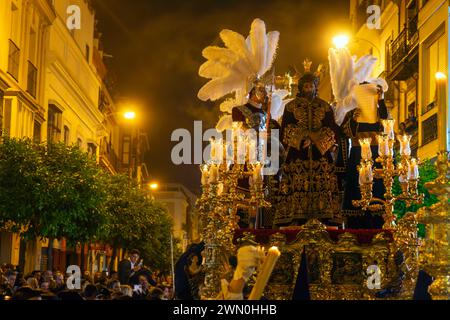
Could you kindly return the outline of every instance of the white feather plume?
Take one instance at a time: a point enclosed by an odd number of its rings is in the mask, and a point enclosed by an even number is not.
[[[357,60],[356,57],[352,57],[348,49],[346,48],[340,48],[338,49],[330,48],[329,53],[330,75],[333,93],[335,98],[334,112],[335,114],[335,120],[338,125],[341,125],[347,113],[357,107],[356,101],[353,97],[353,88],[363,82],[375,83],[379,85],[383,88],[383,91],[387,91],[388,87],[386,81],[380,78],[370,78],[377,60],[377,58],[371,55],[365,55]]]
[[[361,83],[368,80],[372,73],[375,65],[378,59],[371,55],[369,54],[362,57],[355,62],[354,67],[354,74],[355,80],[359,83]]]
[[[199,99],[205,101],[209,100],[214,101],[219,99],[231,92],[232,92],[246,85],[245,81],[237,74],[229,74],[228,76],[220,78],[213,79],[201,88],[198,94]]]
[[[231,94],[233,98],[229,98],[220,104],[220,110],[225,114],[220,118],[217,128],[220,131],[231,128],[231,113],[233,108],[246,103],[248,98],[247,96],[251,84],[254,80],[263,76],[267,71],[271,69],[277,50],[279,38],[279,32],[273,31],[266,34],[266,27],[264,22],[259,19],[255,19],[251,25],[249,36],[245,37],[238,33],[231,30],[225,29],[220,32],[220,37],[226,47],[210,46],[203,50],[202,55],[207,61],[200,66],[199,75],[210,80],[198,91],[198,98],[204,101],[210,100],[215,101]],[[284,107],[283,96],[277,110]]]
[[[279,121],[281,118],[284,112],[285,107],[289,102],[293,100],[293,98],[289,99],[285,99],[289,94],[289,90],[276,90],[272,93],[271,102],[271,118],[277,121]]]
[[[237,99],[233,98],[229,98],[227,99],[221,103],[220,107],[220,111],[226,113],[232,113],[232,109],[235,107],[240,105],[240,104]]]
[[[267,40],[266,29],[265,25],[263,21],[259,19],[255,19],[252,23],[250,32],[251,46],[251,51],[253,55],[253,58],[257,67],[256,71],[259,76],[263,75],[266,67]]]
[[[233,121],[232,119],[232,115],[228,114],[224,114],[219,120],[216,126],[216,130],[219,132],[223,132],[223,131],[232,129],[232,125]]]
[[[221,31],[220,36],[226,47],[209,46],[203,50],[202,54],[208,60],[199,68],[199,75],[211,80],[200,89],[198,96],[201,100],[207,101],[208,100],[215,101],[231,93],[235,93],[236,100],[242,101],[244,96],[248,93],[249,84],[258,77],[262,77],[272,66],[273,61],[275,57],[279,39],[279,33],[276,31],[272,31],[267,34],[265,24],[261,19],[255,19],[251,25],[250,35],[246,38],[238,33],[227,29]]]
[[[267,39],[268,43],[267,46],[266,61],[266,65],[264,71],[263,69],[263,74],[264,74],[272,68],[272,65],[276,55],[280,34],[278,31],[272,31],[267,34]]]

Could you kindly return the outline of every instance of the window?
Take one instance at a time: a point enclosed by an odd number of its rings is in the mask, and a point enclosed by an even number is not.
[[[38,144],[41,143],[41,123],[37,121],[34,121],[33,136],[33,142]]]
[[[385,42],[385,69],[387,72],[388,74],[391,70],[391,66],[390,63],[391,61],[390,56],[391,58],[390,45],[391,41],[392,43],[392,37],[389,37]]]
[[[36,55],[37,39],[36,33],[33,28],[30,28],[29,41],[29,52],[28,59],[34,63],[36,63],[37,59]]]
[[[81,149],[83,146],[83,142],[81,138],[78,138],[77,141],[77,146]]]
[[[11,99],[7,99],[4,101],[3,120],[3,126],[2,135],[9,136],[10,136],[11,122],[12,101]]]
[[[20,24],[21,22],[19,9],[11,2],[11,17],[10,38],[9,43],[8,66],[8,73],[12,76],[18,81],[19,70],[20,56],[20,50],[18,46],[20,39]]]
[[[430,110],[435,106],[436,92],[436,80],[435,76],[438,71],[445,72],[446,68],[446,43],[445,38],[443,35],[439,37],[426,48],[426,58],[425,62],[426,70],[425,78],[426,84],[424,109],[421,111],[424,113]]]
[[[422,122],[422,146],[427,144],[437,139],[438,137],[438,116],[436,113],[429,118]]]
[[[57,107],[53,105],[49,105],[48,116],[48,132],[47,130],[48,137],[48,141],[55,142],[59,142],[61,138],[61,131],[62,113]]]
[[[37,79],[38,71],[36,67],[37,63],[36,64],[37,58],[37,38],[35,30],[32,28],[30,28],[29,39],[28,65],[27,74],[27,91],[34,97],[36,97],[37,92]]]
[[[67,145],[71,144],[70,143],[70,129],[66,126],[64,126],[64,143]]]
[[[88,143],[88,149],[87,147],[88,154],[91,158],[92,157],[96,158],[96,154],[97,148],[95,144],[93,143]]]
[[[18,80],[19,73],[20,59],[20,50],[15,43],[11,40],[9,40],[9,44],[8,65],[8,73],[12,76],[13,76],[15,80]]]
[[[123,139],[123,145],[122,160],[123,164],[129,165],[130,164],[130,160],[131,142],[130,136],[124,136]]]
[[[35,67],[31,61],[28,61],[28,65],[27,84],[27,92],[28,92],[34,97],[36,97],[37,91],[37,76],[38,72],[36,67]]]
[[[20,35],[19,29],[20,25],[20,15],[18,7],[16,7],[14,3],[11,3],[11,24],[10,35],[10,39],[16,43],[19,43]]]

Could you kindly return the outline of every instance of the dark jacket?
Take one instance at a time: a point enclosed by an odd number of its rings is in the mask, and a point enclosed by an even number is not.
[[[129,259],[125,259],[119,262],[118,269],[119,280],[121,284],[125,285],[129,285],[130,283],[130,277],[132,273],[131,262]]]
[[[201,261],[201,253],[204,249],[204,242],[197,244],[192,244],[180,257],[175,265],[175,295],[176,299],[181,300],[193,300],[192,292],[189,281],[188,277],[185,271],[185,268],[188,263],[188,257],[193,253],[199,255],[199,261]]]

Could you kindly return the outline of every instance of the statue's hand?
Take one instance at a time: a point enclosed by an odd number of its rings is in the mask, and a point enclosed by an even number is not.
[[[303,144],[303,148],[308,148],[311,144],[312,143],[311,139],[307,138],[308,139],[304,140]]]
[[[237,258],[238,262],[234,275],[234,280],[244,279],[246,282],[248,278],[249,279],[262,262],[264,258],[264,252],[262,248],[254,246],[244,246],[239,249],[237,254]]]
[[[361,110],[357,108],[356,108],[353,113],[353,120],[357,121],[358,119],[361,115]]]

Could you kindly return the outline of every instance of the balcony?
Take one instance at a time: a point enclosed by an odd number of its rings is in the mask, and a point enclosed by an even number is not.
[[[417,28],[418,14],[410,19],[404,29],[400,33],[397,38],[390,43],[389,48],[390,55],[388,63],[388,78],[391,80],[405,80],[414,75],[414,73],[418,72],[418,32]]]
[[[116,173],[120,171],[121,169],[121,162],[115,152],[112,148],[109,143],[108,143],[104,140],[103,139],[100,145],[100,156],[99,160],[100,164],[104,166],[104,167],[112,173]]]

